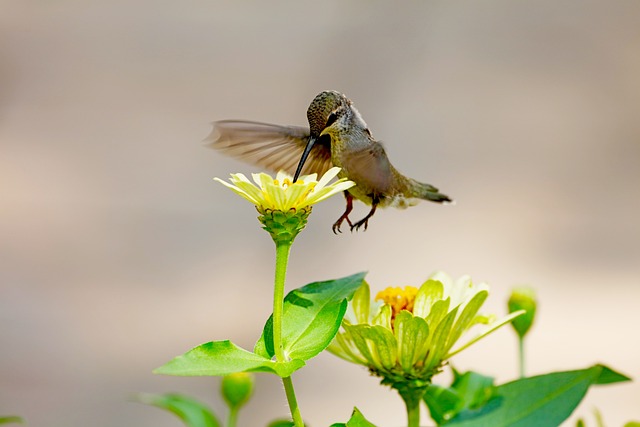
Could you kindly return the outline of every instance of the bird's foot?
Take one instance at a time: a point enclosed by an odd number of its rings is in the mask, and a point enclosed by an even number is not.
[[[349,223],[351,230],[351,232],[355,231],[359,231],[360,228],[363,227],[365,232],[367,230],[369,217],[367,217],[359,221],[354,224]]]
[[[348,214],[344,214],[333,224],[332,229],[335,235],[336,234],[341,233],[341,232],[340,228],[343,221],[346,220],[350,227],[353,229],[353,225],[348,217]]]

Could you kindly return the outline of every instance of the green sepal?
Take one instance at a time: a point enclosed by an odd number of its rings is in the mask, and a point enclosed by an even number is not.
[[[190,397],[178,394],[171,393],[163,394],[151,394],[141,393],[134,396],[135,401],[157,407],[171,412],[180,418],[187,427],[221,427],[222,425],[208,406]]]
[[[240,372],[263,372],[272,373],[282,377],[287,377],[305,365],[304,360],[296,359],[285,362],[277,362],[270,359],[243,349],[226,340],[206,343],[196,347],[184,354],[175,358],[153,372],[157,374],[184,376],[222,376]]]
[[[602,365],[595,365],[587,369],[552,373],[518,380],[496,387],[496,398],[489,400],[487,404],[477,410],[462,411],[454,419],[444,424],[448,427],[478,427],[482,426],[503,427],[509,426],[524,427],[554,426],[559,425],[569,416],[584,397],[589,387],[593,385],[601,385],[629,381],[628,377]]]
[[[314,357],[325,349],[331,342],[338,331],[348,305],[348,301],[352,298],[355,292],[362,284],[366,273],[362,272],[339,279],[312,283],[292,291],[285,297],[282,324],[282,341],[284,353],[288,358],[306,361]],[[266,322],[262,335],[254,347],[254,352],[262,357],[270,359],[275,355],[273,344],[273,321],[272,316]]]
[[[367,420],[358,409],[354,407],[351,417],[347,423],[334,423],[329,427],[376,427],[375,425]]]

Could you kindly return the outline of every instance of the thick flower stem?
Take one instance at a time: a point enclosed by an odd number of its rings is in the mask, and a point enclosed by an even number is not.
[[[405,400],[407,411],[407,417],[408,421],[407,423],[408,427],[419,427],[420,421],[420,400],[414,402],[412,401]]]
[[[407,387],[405,388],[397,389],[405,403],[407,412],[407,423],[408,427],[419,427],[420,423],[420,404],[426,390],[426,387],[415,388]]]
[[[274,290],[273,313],[273,340],[275,356],[278,362],[284,362],[285,358],[282,343],[282,317],[283,317],[285,282],[289,255],[292,242],[276,242],[276,256],[275,277]]]
[[[286,362],[282,342],[282,322],[284,303],[284,297],[286,273],[291,245],[292,241],[276,241],[276,258],[273,312],[273,342],[276,361],[281,362]],[[282,378],[282,379],[291,414],[295,427],[304,427],[304,425],[297,402],[291,377]]]

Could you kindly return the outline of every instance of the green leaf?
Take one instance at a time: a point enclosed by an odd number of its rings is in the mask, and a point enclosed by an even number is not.
[[[211,410],[204,404],[192,398],[177,394],[146,394],[142,393],[135,396],[135,400],[141,403],[155,406],[173,413],[181,419],[187,427],[221,427],[222,425],[217,419]]]
[[[239,372],[263,372],[274,373],[282,377],[287,377],[305,364],[303,360],[296,359],[286,362],[279,363],[241,348],[226,340],[206,343],[194,348],[186,353],[173,359],[161,367],[156,369],[154,373],[159,374],[185,376],[221,376]]]
[[[306,361],[314,357],[326,348],[334,338],[339,328],[347,308],[348,302],[353,296],[355,292],[362,284],[366,273],[358,273],[351,276],[322,282],[315,282],[290,292],[284,300],[282,340],[284,352],[287,357]],[[270,360],[274,355],[272,332],[273,328],[272,316],[266,323],[261,337],[253,350],[258,354]]]
[[[443,424],[465,410],[473,410],[483,407],[488,401],[494,397],[497,388],[493,385],[493,378],[473,372],[468,372],[461,374],[454,370],[454,379],[450,388],[433,385],[429,386],[424,396],[424,400],[428,407],[432,417],[437,424]]]
[[[293,421],[289,420],[282,419],[278,419],[273,421],[269,423],[267,427],[294,427],[295,425]]]
[[[0,416],[0,424],[8,424],[13,423],[20,424],[24,424],[25,422],[23,418],[16,416]]]
[[[427,388],[423,399],[426,404],[432,418],[437,425],[441,425],[454,416],[458,414],[463,407],[462,398],[457,390],[433,384]]]
[[[354,408],[352,415],[350,419],[347,423],[334,423],[329,427],[377,427],[367,420],[357,408]]]
[[[572,412],[582,399],[591,385],[607,384],[629,380],[629,378],[602,365],[595,366],[582,370],[559,372],[527,378],[511,382],[497,387],[496,392],[498,399],[491,399],[488,404],[476,411],[464,411],[445,425],[449,427],[474,427],[485,426],[500,427],[504,426],[517,427],[540,427],[560,425]]]
[[[483,406],[492,398],[496,395],[496,387],[494,384],[494,378],[474,372],[468,372],[461,374],[454,370],[454,379],[452,387],[456,389],[461,397],[465,409],[470,409],[474,410]]]

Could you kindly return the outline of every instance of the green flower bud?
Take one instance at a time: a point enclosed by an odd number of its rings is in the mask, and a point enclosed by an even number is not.
[[[252,374],[243,372],[226,375],[222,378],[221,392],[224,399],[231,408],[238,408],[242,406],[250,399],[253,389],[254,378]]]
[[[535,297],[535,293],[533,288],[521,286],[513,289],[512,293],[508,301],[508,309],[510,313],[519,310],[526,310],[525,314],[513,319],[512,325],[520,338],[523,338],[531,327],[534,321],[537,303]]]

